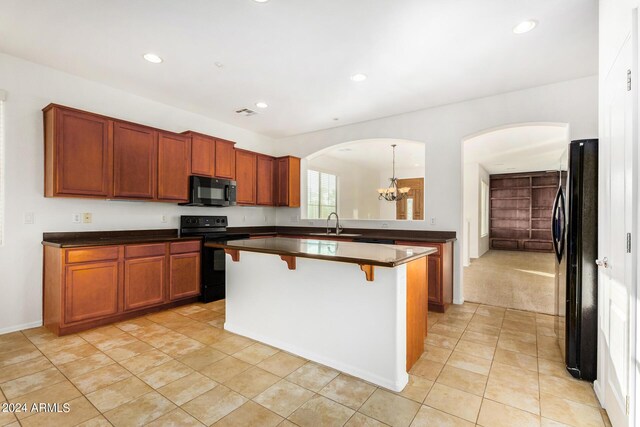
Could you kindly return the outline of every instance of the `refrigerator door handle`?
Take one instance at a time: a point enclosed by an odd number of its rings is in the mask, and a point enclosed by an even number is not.
[[[563,255],[564,244],[565,222],[565,210],[564,195],[561,187],[559,187],[554,201],[552,215],[552,241],[557,260],[560,263]]]

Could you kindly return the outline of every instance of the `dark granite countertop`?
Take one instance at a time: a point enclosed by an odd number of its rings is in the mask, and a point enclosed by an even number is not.
[[[207,242],[205,246],[243,251],[317,259],[331,261],[370,265],[386,267],[395,267],[426,256],[437,251],[433,248],[412,246],[321,240],[278,237],[271,237],[262,239],[248,239],[231,241],[224,243]]]
[[[127,244],[147,243],[189,240],[199,240],[199,238],[194,236],[186,237],[178,237],[178,229],[162,229],[158,230],[130,230],[108,231],[80,232],[63,232],[43,233],[43,239],[42,244],[44,245],[62,248],[67,248],[93,246],[103,246]]]
[[[345,228],[341,234],[357,234],[360,236],[345,236],[345,238],[360,238],[379,239],[433,243],[442,243],[456,241],[456,232],[452,231],[410,230],[376,229],[352,228]],[[326,227],[302,227],[280,226],[257,226],[255,227],[228,227],[229,232],[249,233],[253,236],[277,235],[308,236],[317,239],[321,237],[310,233],[322,233],[326,232]]]

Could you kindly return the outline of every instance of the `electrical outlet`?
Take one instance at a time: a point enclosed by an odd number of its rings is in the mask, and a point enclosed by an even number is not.
[[[78,224],[82,222],[82,214],[78,213],[74,213],[73,215],[72,213],[72,223]]]
[[[34,224],[35,220],[35,214],[32,212],[28,212],[24,214],[24,224]]]
[[[436,217],[431,217],[430,220],[430,224],[432,225],[436,225]]]
[[[243,216],[242,219],[243,223],[246,222],[246,216]]]
[[[381,228],[386,229],[389,227],[388,224],[389,223],[383,223],[381,226]]]
[[[161,222],[163,223],[167,223],[168,221],[167,215],[162,215],[161,218]]]
[[[314,221],[310,221],[309,224],[309,226],[314,226],[315,224],[315,222]]]
[[[267,223],[268,222],[268,218],[265,214],[264,218],[264,222]]]
[[[83,223],[92,223],[92,213],[88,212],[84,212],[86,213],[83,213]]]

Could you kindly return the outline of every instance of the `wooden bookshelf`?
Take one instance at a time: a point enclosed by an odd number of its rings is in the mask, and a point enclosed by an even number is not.
[[[560,176],[559,172],[528,172],[530,173],[500,174],[490,176],[490,229],[489,233],[491,249],[502,250],[514,250],[544,252],[549,252],[553,251],[551,229],[551,220],[553,204],[559,183]]]

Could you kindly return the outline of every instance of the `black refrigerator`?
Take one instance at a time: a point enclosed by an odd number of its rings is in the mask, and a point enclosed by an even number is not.
[[[565,185],[561,179],[552,214],[552,227],[553,241],[557,264],[557,307],[559,314],[559,326],[557,331],[567,370],[576,378],[591,381],[596,380],[597,366],[597,269],[595,262],[597,258],[598,162],[598,139],[593,139],[571,141],[568,150],[568,173]]]

